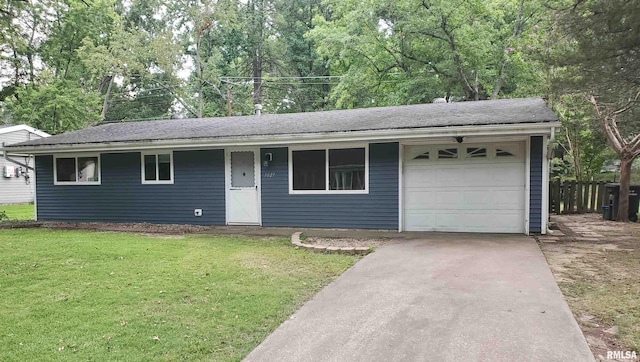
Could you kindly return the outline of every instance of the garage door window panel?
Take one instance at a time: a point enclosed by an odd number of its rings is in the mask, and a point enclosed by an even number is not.
[[[466,157],[469,158],[486,158],[487,156],[487,149],[483,147],[467,147],[466,150]]]
[[[413,158],[415,160],[429,160],[430,158],[430,152],[428,151],[421,154],[420,154]]]
[[[509,145],[504,145],[506,146],[500,146],[496,147],[495,154],[496,158],[514,158],[518,156],[517,147]]]
[[[458,159],[458,148],[444,148],[442,149],[438,149],[438,159]]]

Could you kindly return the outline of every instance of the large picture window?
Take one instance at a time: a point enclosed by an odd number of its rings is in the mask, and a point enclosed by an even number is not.
[[[366,148],[361,147],[357,148],[331,149],[297,150],[291,151],[291,162],[292,192],[305,192],[309,193],[324,192],[353,192],[358,193],[367,191],[367,163]]]
[[[55,184],[100,184],[100,167],[99,156],[95,155],[90,156],[58,157],[55,158]]]
[[[142,153],[142,183],[173,183],[173,166],[172,153],[169,152],[165,153]]]

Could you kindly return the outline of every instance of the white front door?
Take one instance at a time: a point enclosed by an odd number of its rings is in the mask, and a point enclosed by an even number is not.
[[[260,225],[260,205],[259,182],[260,171],[259,162],[259,152],[255,149],[244,149],[240,150],[226,150],[226,157],[227,213],[227,224],[250,225]]]

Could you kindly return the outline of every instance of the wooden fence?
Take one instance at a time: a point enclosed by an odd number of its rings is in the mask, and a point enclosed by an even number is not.
[[[551,181],[549,187],[549,213],[561,214],[601,212],[601,206],[609,203],[608,199],[609,195],[605,188],[606,181],[591,181],[587,182],[567,181],[563,182],[557,181]]]

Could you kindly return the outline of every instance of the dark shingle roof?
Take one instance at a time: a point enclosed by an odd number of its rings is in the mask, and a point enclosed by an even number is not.
[[[12,146],[45,146],[102,143],[121,142],[137,142],[162,140],[217,139],[238,137],[292,135],[343,132],[351,132],[375,130],[393,130],[459,126],[539,123],[556,121],[557,117],[540,98],[530,98],[439,104],[427,104],[303,113],[192,119],[177,119],[139,122],[111,123],[18,144]]]

